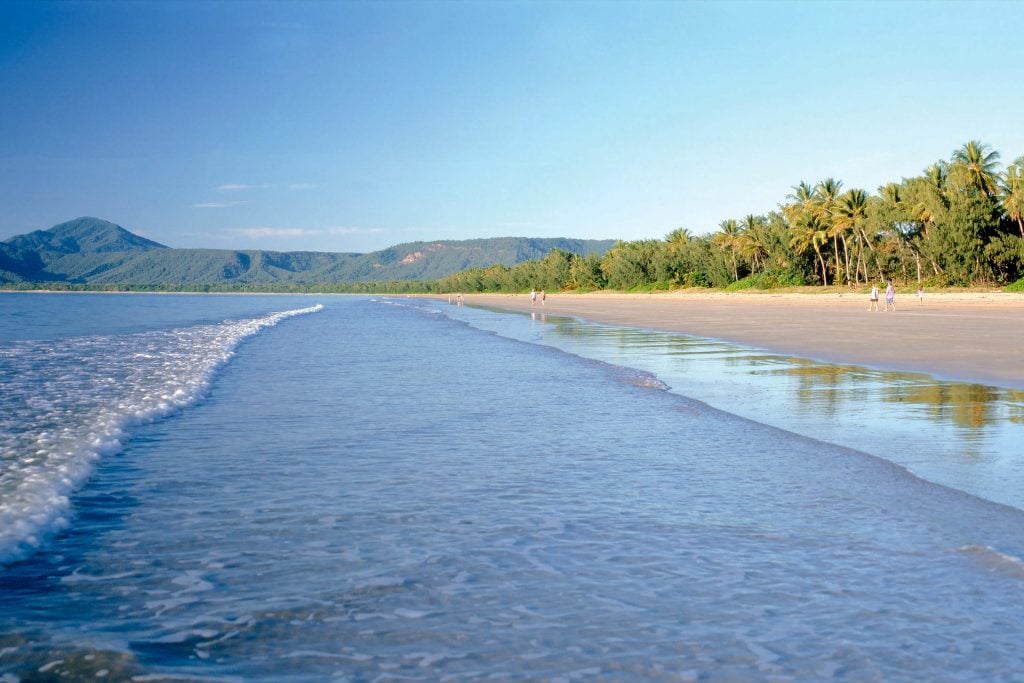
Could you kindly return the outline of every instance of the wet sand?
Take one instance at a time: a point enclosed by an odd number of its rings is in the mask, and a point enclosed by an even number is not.
[[[737,342],[775,352],[830,362],[926,373],[945,378],[1024,390],[1024,295],[1007,293],[926,293],[923,304],[913,295],[897,294],[895,312],[869,312],[866,294],[781,294],[683,293],[627,294],[598,292],[587,294],[549,294],[543,306],[539,300],[532,306],[529,295],[465,295],[466,303],[581,318],[595,322],[677,332]]]

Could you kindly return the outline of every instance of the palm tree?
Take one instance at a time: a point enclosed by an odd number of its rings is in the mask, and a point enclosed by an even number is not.
[[[1002,208],[1006,216],[1017,223],[1022,237],[1024,237],[1024,156],[1021,156],[1008,166],[1001,178],[1001,200]]]
[[[763,268],[764,260],[767,256],[769,249],[769,241],[766,232],[766,222],[763,216],[748,215],[740,222],[741,232],[739,239],[739,248],[744,257],[750,260],[752,272],[756,272]]]
[[[671,246],[676,247],[688,243],[693,236],[690,230],[681,227],[672,231],[665,237],[665,241]]]
[[[864,228],[867,217],[868,194],[861,189],[851,189],[839,197],[834,208],[834,228],[844,234],[848,231],[852,233],[856,239],[868,247],[870,251],[874,252],[874,247]],[[847,255],[847,280],[849,284],[850,263]],[[857,280],[857,270],[854,269],[854,279]],[[859,265],[861,255],[858,251],[857,257]],[[865,266],[865,277],[869,276]],[[846,252],[844,236],[844,253]]]
[[[823,286],[828,287],[827,266],[820,246],[827,244],[828,240],[827,231],[821,229],[813,216],[808,216],[806,220],[798,224],[794,224],[791,228],[790,246],[800,253],[805,253],[808,248],[813,248],[816,256],[816,266],[820,266]]]
[[[996,167],[1000,156],[998,152],[989,148],[989,146],[977,141],[973,140],[966,143],[952,154],[952,162],[964,170],[973,185],[991,197],[997,193],[997,176]]]
[[[734,281],[739,281],[737,253],[740,247],[741,228],[735,219],[729,219],[722,222],[719,227],[720,231],[713,236],[713,243],[720,248],[730,253],[734,274]]]
[[[689,260],[685,258],[687,248],[693,236],[688,229],[680,227],[672,231],[665,236],[665,248],[657,250],[660,254],[655,267],[659,279],[675,284],[679,284],[684,280]]]
[[[792,202],[783,207],[783,212],[790,225],[791,236],[789,245],[801,253],[805,253],[807,249],[813,247],[821,270],[823,286],[828,286],[827,267],[820,247],[827,242],[827,233],[819,223],[814,208],[817,198],[817,190],[802,180],[798,185],[793,187],[794,192],[786,197]]]
[[[913,241],[913,237],[920,234],[923,224],[914,214],[911,207],[908,207],[904,197],[906,185],[906,181],[903,185],[891,182],[879,188],[879,200],[889,215],[879,234],[880,238],[878,248],[875,252],[876,267],[880,272],[879,255],[894,255],[899,259],[901,254],[910,253],[916,263],[917,282],[921,283],[921,253]]]
[[[949,172],[949,166],[945,162],[940,160],[925,169],[924,176],[928,184],[939,193],[945,193]]]
[[[804,208],[810,208],[816,198],[816,190],[810,186],[807,182],[801,181],[797,186],[793,186],[793,193],[787,194],[787,199],[799,205]]]
[[[900,185],[894,182],[890,182],[878,188],[879,196],[885,201],[897,207],[902,201],[902,194]]]
[[[948,207],[947,189],[949,176],[949,167],[945,162],[939,161],[925,169],[923,178],[913,179],[923,190],[917,202],[909,209],[916,220],[921,222],[923,231],[927,237],[930,227],[935,225]]]
[[[839,238],[842,237],[846,263],[850,262],[846,252],[846,246],[845,235],[834,227],[833,209],[840,194],[842,183],[830,177],[819,182],[816,187],[817,199],[816,208],[821,225],[826,229],[833,240],[833,245],[836,267],[835,269],[837,282],[841,273],[841,268],[839,256]],[[849,276],[847,272],[847,279],[849,282]]]

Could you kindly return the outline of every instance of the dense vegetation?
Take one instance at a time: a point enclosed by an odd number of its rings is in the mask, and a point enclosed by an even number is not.
[[[138,236],[110,222],[93,218],[79,218],[46,230],[40,230],[0,242],[0,283],[22,288],[142,290],[181,291],[281,291],[345,289],[345,283],[434,280],[464,269],[502,263],[510,266],[529,259],[540,259],[553,248],[581,254],[603,253],[615,243],[610,240],[503,238],[406,243],[368,254],[324,252],[282,252],[258,250],[173,249]]]
[[[774,212],[721,221],[715,232],[698,236],[681,227],[660,240],[611,241],[507,238],[408,244],[369,254],[169,249],[95,219],[84,219],[0,243],[0,281],[17,288],[96,289],[115,291],[223,291],[400,293],[515,292],[537,287],[552,291],[609,289],[629,291],[698,287],[741,289],[810,285],[856,287],[889,279],[932,287],[994,285],[1024,292],[1024,155],[999,171],[1000,154],[981,142],[970,141],[917,176],[882,185],[874,195],[860,188],[843,189],[843,182],[829,177],[815,184],[800,181]]]
[[[854,287],[887,279],[930,286],[1006,285],[1024,275],[1024,155],[998,172],[999,154],[980,142],[970,141],[954,152],[949,160],[935,162],[919,176],[883,185],[875,195],[858,188],[844,189],[841,181],[829,177],[815,184],[800,181],[775,212],[722,221],[714,233],[698,236],[681,227],[660,240],[620,241],[601,258],[554,251],[543,259],[511,267],[495,266],[456,273],[435,284],[438,291],[520,291],[527,288],[645,290],[695,286],[737,289],[808,285],[836,285]],[[1024,288],[1024,282],[1010,288]]]

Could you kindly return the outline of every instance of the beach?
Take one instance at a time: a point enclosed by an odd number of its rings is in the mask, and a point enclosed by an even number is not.
[[[925,293],[923,304],[913,294],[897,294],[895,312],[870,312],[866,293],[795,294],[694,292],[635,294],[597,292],[584,294],[564,293],[547,294],[546,301],[531,304],[530,295],[480,294],[464,295],[467,304],[575,317],[601,323],[681,333],[735,342],[779,353],[836,363],[924,373],[947,379],[1024,389],[1024,363],[1020,363],[1020,341],[1024,336],[1024,295],[1012,293]]]

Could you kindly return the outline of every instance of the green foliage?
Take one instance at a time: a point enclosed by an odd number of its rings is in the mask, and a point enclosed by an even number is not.
[[[170,249],[97,219],[81,219],[0,243],[0,283],[76,287],[123,287],[231,291],[464,292],[523,292],[531,289],[653,291],[671,288],[712,287],[736,290],[793,287],[807,284],[859,286],[891,278],[902,284],[922,282],[929,286],[1018,283],[1024,272],[1024,156],[999,171],[999,154],[980,142],[972,140],[923,170],[922,175],[884,184],[875,196],[859,188],[844,189],[840,179],[826,178],[817,183],[799,182],[777,211],[722,221],[712,234],[695,235],[685,228],[673,229],[663,240],[599,241],[510,238],[409,243],[370,254]]]
[[[1024,276],[1016,281],[1005,287],[1005,291],[1012,292],[1024,292]]]
[[[649,285],[657,280],[656,255],[660,243],[656,240],[642,240],[631,242],[619,242],[606,253],[600,267],[608,288],[626,291]]]
[[[748,290],[755,288],[751,279],[748,277],[729,284],[724,290],[732,292]]]
[[[726,291],[738,291],[750,289],[764,290],[802,286],[806,284],[802,273],[792,270],[781,270],[777,271],[765,271],[750,275],[726,287]]]
[[[594,253],[586,256],[574,258],[570,266],[570,283],[569,288],[587,291],[597,290],[605,288],[607,283],[601,269],[601,258]]]
[[[667,291],[671,289],[671,285],[666,281],[657,281],[640,284],[625,291],[632,293],[651,293],[659,291]]]
[[[38,230],[28,234],[15,236],[4,243],[18,249],[42,253],[46,261],[46,255],[63,255],[77,253],[139,252],[167,248],[163,245],[136,235],[113,223],[92,217],[82,217],[55,226],[47,230]]]
[[[975,282],[988,280],[992,273],[991,267],[983,261],[985,243],[991,239],[998,223],[996,218],[995,207],[987,197],[972,190],[961,188],[949,193],[949,208],[939,217],[935,228],[920,237],[919,242],[922,253],[939,266],[947,284],[965,286]]]
[[[995,236],[984,246],[984,261],[988,263],[993,270],[995,280],[1000,283],[1011,281],[1020,271],[1019,264],[1024,263],[1024,238],[1011,232],[1007,232]]]
[[[687,288],[710,288],[711,284],[706,273],[699,271],[691,271],[683,274],[678,283],[680,287]]]
[[[281,252],[254,250],[172,249],[137,236],[111,223],[87,217],[0,242],[0,282],[67,283],[71,284],[153,286],[171,288],[179,286],[253,290],[272,287],[290,290],[296,285],[309,286],[354,282],[429,281],[472,268],[509,267],[525,261],[541,260],[522,286],[530,287],[530,280],[550,289],[563,288],[571,281],[569,254],[600,255],[614,244],[609,240],[507,238],[407,243],[369,254],[310,252]],[[493,288],[504,280],[501,271],[490,273],[476,287]]]

